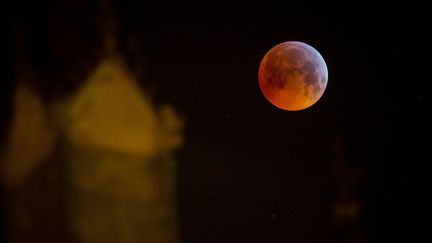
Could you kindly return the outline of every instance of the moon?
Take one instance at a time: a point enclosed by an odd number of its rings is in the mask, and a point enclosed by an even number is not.
[[[311,46],[305,43],[296,41],[287,41],[279,44],[270,49],[263,58],[260,64],[259,69],[258,77],[261,90],[266,99],[275,106],[281,109],[291,111],[297,111],[305,109],[316,103],[321,97],[326,89],[328,78],[328,73],[327,66],[323,58],[319,52]]]

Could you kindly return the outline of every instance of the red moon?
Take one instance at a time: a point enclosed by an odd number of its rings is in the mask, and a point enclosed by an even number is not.
[[[328,72],[326,64],[323,58],[318,51],[311,46],[305,43],[294,41],[289,41],[278,44],[268,51],[262,60],[259,69],[258,79],[261,90],[268,101],[280,109],[291,111],[296,111],[305,109],[313,105],[320,99],[326,88],[328,77]]]

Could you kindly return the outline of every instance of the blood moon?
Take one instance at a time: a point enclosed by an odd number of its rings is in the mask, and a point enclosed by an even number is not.
[[[323,58],[318,51],[311,46],[305,43],[296,41],[287,41],[279,44],[270,49],[263,58],[259,67],[259,72],[258,76],[260,88],[267,100],[280,109],[291,111],[296,111],[305,109],[311,106],[318,101],[326,89],[328,77],[328,73],[327,66]]]

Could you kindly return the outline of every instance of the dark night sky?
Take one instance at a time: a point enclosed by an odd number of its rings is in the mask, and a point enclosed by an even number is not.
[[[370,242],[405,242],[415,231],[418,199],[413,192],[424,145],[417,145],[424,137],[426,104],[426,65],[423,60],[425,18],[417,8],[406,6],[379,9],[368,6],[326,10],[320,8],[277,6],[243,9],[221,8],[151,8],[143,3],[116,3],[116,9],[121,33],[136,35],[142,48],[142,58],[146,61],[144,85],[153,89],[159,102],[169,102],[176,107],[186,122],[186,146],[179,154],[179,201],[182,242],[331,242],[330,209],[335,182],[331,175],[332,147],[337,141],[343,144],[346,163],[365,169],[365,177],[358,189],[358,194],[364,207],[360,222],[361,230]],[[274,107],[262,96],[257,79],[258,67],[262,57],[273,45],[289,40],[303,41],[315,47],[326,60],[329,72],[328,86],[322,98],[312,108],[297,112],[285,112]]]
[[[332,178],[330,174],[332,144],[340,140],[344,146],[346,163],[365,168],[366,176],[359,188],[360,199],[364,206],[360,227],[370,242],[402,242],[412,236],[416,226],[414,216],[417,206],[417,198],[412,195],[416,179],[413,174],[422,148],[416,144],[423,135],[425,104],[426,65],[422,57],[422,15],[410,7],[402,6],[384,10],[365,7],[330,12],[319,9],[274,6],[250,10],[226,9],[191,9],[159,15],[143,14],[140,8],[125,8],[124,17],[131,28],[138,31],[146,48],[149,80],[157,82],[161,98],[176,105],[186,118],[187,126],[186,138],[188,142],[182,154],[184,159],[179,166],[181,222],[183,237],[186,242],[327,242],[331,237],[329,209],[332,198]],[[257,70],[262,57],[274,45],[287,40],[296,40],[308,43],[320,51],[328,65],[329,79],[327,90],[319,102],[309,109],[297,112],[284,112],[270,105],[261,94],[257,82]]]

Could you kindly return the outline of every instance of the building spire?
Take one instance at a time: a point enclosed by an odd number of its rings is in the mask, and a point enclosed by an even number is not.
[[[100,9],[101,13],[101,24],[102,34],[103,38],[104,50],[107,56],[114,56],[116,52],[116,30],[117,28],[115,19],[114,14],[112,10],[112,2],[109,0],[99,0]]]

